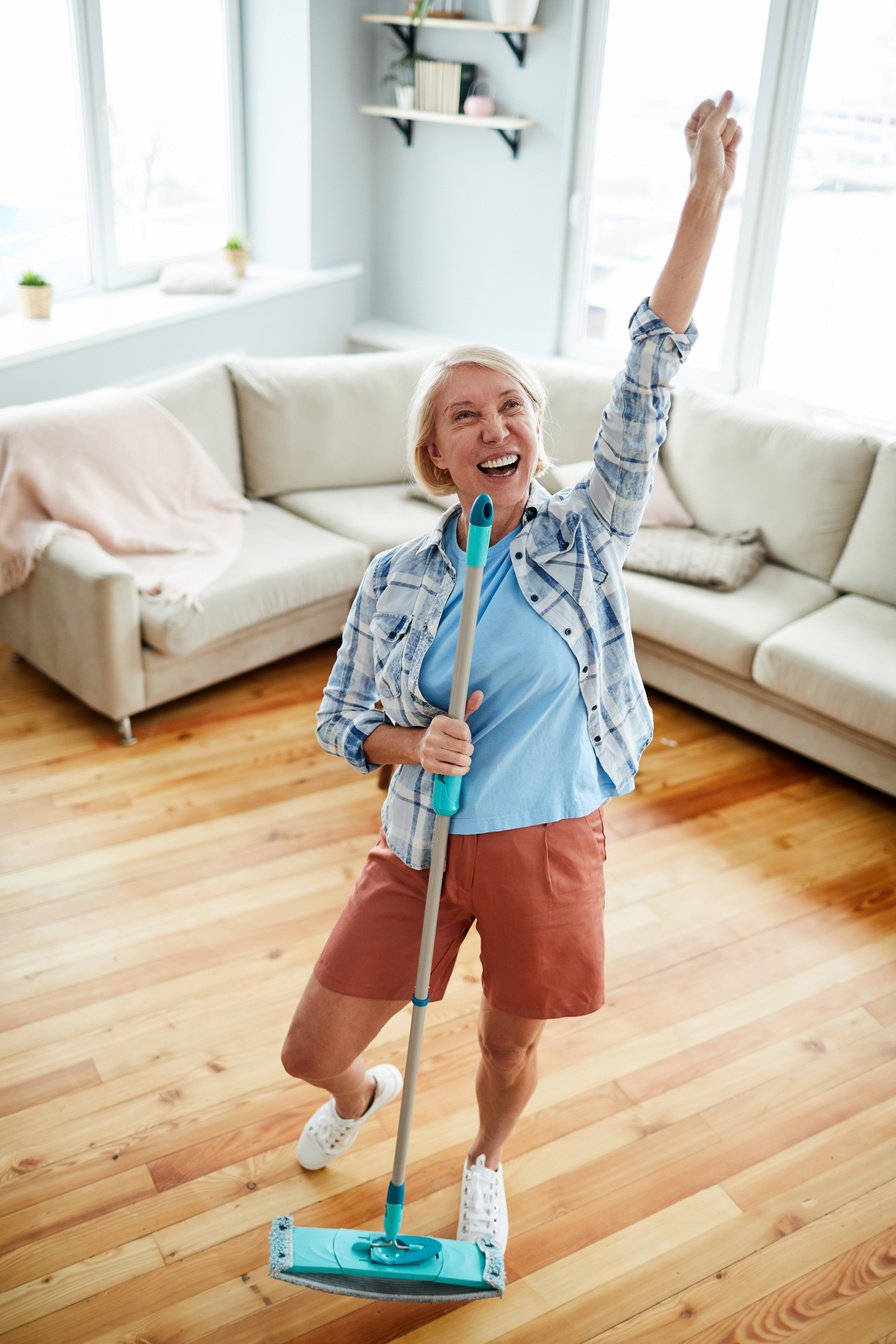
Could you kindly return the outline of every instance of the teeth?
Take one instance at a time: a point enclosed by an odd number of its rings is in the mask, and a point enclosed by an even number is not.
[[[516,464],[519,459],[517,455],[512,454],[480,464],[480,467],[487,470],[498,469]]]

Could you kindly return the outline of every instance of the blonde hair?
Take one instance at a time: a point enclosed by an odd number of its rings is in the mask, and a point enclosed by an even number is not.
[[[423,370],[412,398],[409,411],[408,450],[408,463],[413,476],[424,489],[436,495],[452,495],[455,487],[448,472],[433,463],[427,446],[435,440],[436,404],[454,369],[472,364],[509,377],[520,386],[532,404],[536,417],[539,446],[536,475],[543,473],[551,465],[543,446],[542,431],[547,403],[546,390],[537,374],[511,354],[497,347],[470,345],[457,347],[438,357]]]

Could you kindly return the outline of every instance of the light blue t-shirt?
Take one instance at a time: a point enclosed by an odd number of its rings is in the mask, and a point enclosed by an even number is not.
[[[519,529],[490,547],[484,571],[469,688],[483,690],[484,702],[468,720],[475,750],[470,771],[463,779],[460,809],[450,824],[453,833],[474,835],[587,815],[615,793],[614,786],[598,764],[588,734],[586,709],[579,690],[579,670],[574,655],[557,632],[533,610],[520,591],[510,556],[510,546]],[[447,711],[466,569],[465,558],[456,541],[456,524],[453,519],[445,530],[445,544],[459,577],[421,668],[420,687],[428,702]]]

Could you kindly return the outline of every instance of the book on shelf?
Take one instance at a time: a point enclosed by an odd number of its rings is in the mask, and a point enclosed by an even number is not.
[[[462,111],[463,102],[476,77],[476,68],[475,64],[450,61],[440,61],[418,56],[415,63],[415,106],[418,110],[441,113],[456,114]]]

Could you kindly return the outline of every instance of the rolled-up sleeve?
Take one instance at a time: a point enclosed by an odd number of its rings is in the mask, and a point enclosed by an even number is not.
[[[629,330],[631,345],[625,366],[615,378],[609,403],[603,414],[594,449],[595,470],[588,485],[591,502],[606,527],[626,544],[637,531],[649,491],[656,457],[664,440],[671,397],[670,386],[696,339],[698,331],[692,322],[685,333],[676,333],[652,311],[645,299],[630,319]]]
[[[385,557],[379,555],[368,567],[348,615],[342,641],[317,714],[317,740],[327,752],[344,757],[357,770],[367,774],[380,767],[367,761],[363,743],[376,727],[387,721],[383,711],[375,708],[378,696],[375,678],[375,664],[370,620],[375,611],[381,583],[380,569]]]

